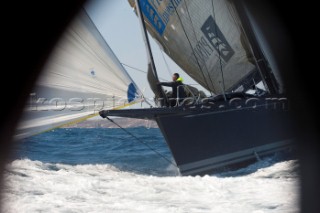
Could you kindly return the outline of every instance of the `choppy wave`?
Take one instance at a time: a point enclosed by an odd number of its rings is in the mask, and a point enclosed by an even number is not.
[[[288,160],[278,161],[277,157],[266,158],[245,168],[233,171],[203,176],[179,176],[175,167],[158,155],[148,149],[142,144],[135,141],[119,129],[100,129],[61,129],[31,138],[22,142],[15,147],[16,153],[8,164],[4,175],[5,183],[2,199],[3,212],[9,213],[32,212],[123,212],[134,213],[138,212],[173,213],[188,213],[192,212],[217,213],[240,213],[247,212],[258,213],[275,212],[288,213],[299,212],[298,202],[299,196],[298,174],[299,163],[295,160]],[[151,129],[147,131],[141,128],[128,130],[151,146],[168,159],[172,160],[168,149],[159,130]]]
[[[172,176],[163,177],[146,174],[138,174],[133,172],[123,171],[109,164],[97,164],[75,165],[44,163],[27,159],[16,160],[9,164],[5,173],[5,179],[6,185],[3,191],[3,212],[125,212],[211,212],[298,212],[298,181],[296,173],[297,162],[293,160],[277,163],[269,167],[259,169],[253,173],[241,176],[226,176],[222,177],[218,175],[188,177]]]

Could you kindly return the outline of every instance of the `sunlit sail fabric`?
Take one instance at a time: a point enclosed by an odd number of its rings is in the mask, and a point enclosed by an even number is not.
[[[25,109],[24,115],[17,132],[17,138],[25,137],[63,125],[67,123],[79,121],[97,115],[98,110],[122,107],[138,100],[141,96],[141,92],[130,77],[101,35],[92,21],[83,9],[65,32],[60,41],[56,46],[37,83],[34,89],[30,95],[30,99]]]
[[[144,18],[147,23],[147,28],[150,34],[159,42],[166,53],[187,73],[202,86],[216,94],[220,94],[232,88],[236,85],[244,78],[256,69],[252,58],[252,54],[235,9],[231,1],[223,0],[165,0],[161,1],[143,0],[139,0]],[[132,7],[135,7],[135,0],[128,0]]]

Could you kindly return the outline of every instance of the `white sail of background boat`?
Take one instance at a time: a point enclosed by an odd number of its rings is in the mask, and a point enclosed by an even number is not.
[[[149,55],[149,63],[148,78],[150,86],[158,99],[161,107],[149,109],[115,110],[103,110],[99,113],[102,117],[119,116],[155,120],[164,136],[179,170],[181,174],[186,175],[205,174],[209,172],[236,165],[242,165],[266,155],[273,154],[279,151],[290,150],[293,146],[293,134],[290,113],[281,81],[276,69],[276,59],[271,57],[261,45],[262,40],[256,37],[258,30],[252,27],[258,27],[246,6],[244,1],[238,0],[165,0],[160,1],[146,0],[129,0],[130,5],[134,8],[141,21],[144,32],[148,31],[160,44],[166,53],[187,73],[196,81],[212,93],[211,97],[202,98],[199,94],[194,94],[183,104],[170,108],[167,101],[167,96],[157,84],[158,80],[155,67]],[[261,92],[255,85],[259,82],[263,82],[266,91]],[[256,89],[255,95],[245,93],[250,89]],[[150,54],[150,45],[146,42]],[[148,40],[145,32],[144,37]]]
[[[137,101],[142,96],[140,91],[103,38],[85,11],[81,10],[79,14],[74,20],[65,32],[53,51],[46,65],[33,90],[16,134],[16,138],[23,138],[64,125],[74,122],[78,122],[97,115],[98,111],[104,109],[120,108]]]

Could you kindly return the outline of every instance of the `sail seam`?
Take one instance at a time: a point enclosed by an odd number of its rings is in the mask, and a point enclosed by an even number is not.
[[[185,5],[189,19],[191,23],[191,27],[193,31],[195,37],[198,42],[198,39],[196,33],[194,29],[194,25],[190,15],[188,7],[186,3],[186,0],[185,3],[184,1]],[[211,85],[214,85],[210,74],[207,66],[205,62],[204,65],[208,74],[209,79],[211,83]],[[205,78],[204,74],[200,66],[200,69],[203,75],[203,78]],[[208,88],[210,92],[211,92],[209,88]],[[209,87],[208,84],[207,86]],[[207,85],[207,82],[206,83]]]
[[[201,71],[201,72],[203,76],[204,81],[208,89],[211,93],[212,95],[212,93],[209,86],[202,69],[198,59],[196,56],[196,55],[192,47],[191,42],[186,32],[185,28],[183,24],[180,16],[175,5],[172,2],[172,0],[171,1],[171,2],[175,10],[175,11],[180,22],[185,35],[191,48],[191,50],[194,56],[200,71]]]
[[[220,42],[217,42],[218,53],[220,66],[221,77],[222,79],[223,93],[225,97],[225,82],[224,75],[222,67],[221,53],[220,46]],[[212,7],[213,17],[216,23],[215,11],[214,8],[213,1],[211,1],[212,3]],[[216,36],[219,38],[218,30],[217,29],[217,25],[215,25]]]

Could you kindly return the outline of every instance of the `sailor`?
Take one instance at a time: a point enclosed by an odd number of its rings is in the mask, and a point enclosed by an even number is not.
[[[158,85],[161,86],[165,86],[172,87],[172,93],[170,97],[168,97],[169,99],[170,106],[177,106],[177,99],[180,104],[186,96],[186,94],[184,88],[183,80],[178,73],[174,73],[172,77],[172,82],[159,82]]]

